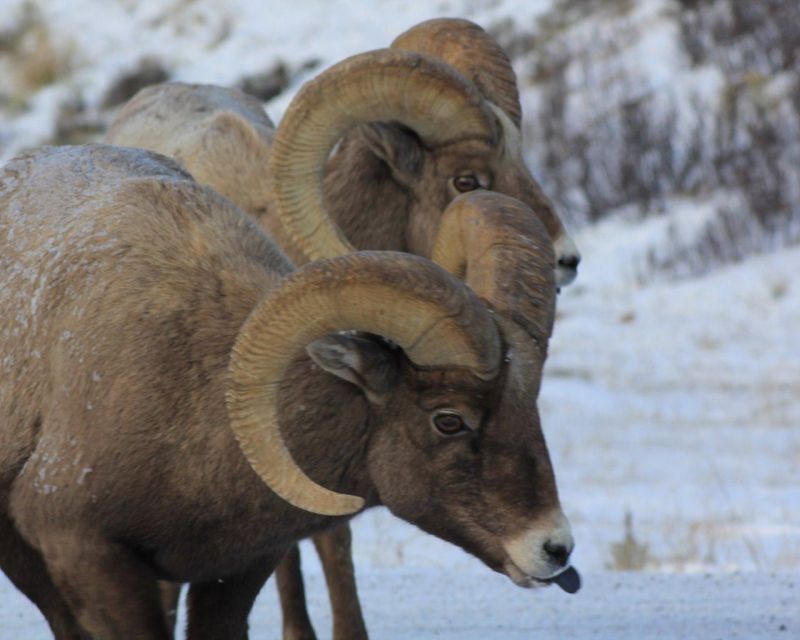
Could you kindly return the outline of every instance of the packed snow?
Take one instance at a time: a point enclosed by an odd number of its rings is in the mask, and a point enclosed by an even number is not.
[[[577,546],[572,560],[584,575],[584,589],[571,597],[556,588],[522,591],[468,555],[401,522],[383,509],[374,509],[353,521],[356,568],[368,627],[374,638],[641,638],[800,638],[800,284],[800,248],[777,250],[691,279],[648,273],[648,257],[690,240],[714,214],[713,201],[689,196],[667,200],[664,214],[643,220],[622,211],[574,234],[583,257],[577,282],[563,291],[540,400],[542,420],[556,471],[564,510],[572,521]],[[272,10],[253,0],[226,2],[49,0],[37,3],[56,40],[69,38],[77,44],[78,67],[70,79],[44,88],[31,98],[31,109],[0,128],[0,159],[50,138],[59,103],[78,87],[92,109],[115,76],[148,55],[168,61],[175,79],[230,84],[281,59],[296,73],[289,90],[267,106],[276,122],[301,81],[346,55],[388,44],[396,35],[424,18],[457,14],[487,25],[516,14],[519,22],[531,22],[551,7],[551,0],[447,0],[434,5],[384,0],[367,4],[312,0]],[[51,637],[39,612],[0,575],[0,640],[36,640]],[[325,582],[311,545],[303,545],[310,608],[320,638],[331,637]],[[259,598],[251,618],[253,638],[280,638],[280,618],[272,581]],[[653,32],[646,49],[671,51],[667,29]],[[21,0],[8,0],[0,5],[0,28],[17,13]],[[652,63],[660,74],[672,73],[663,58]],[[313,69],[300,70],[310,60],[320,61]],[[528,94],[523,101],[535,105],[537,96]]]
[[[513,588],[504,577],[490,575],[479,567],[446,575],[437,569],[405,567],[362,571],[359,586],[371,638],[393,640],[453,639],[464,640],[556,640],[566,638],[577,640],[656,638],[663,640],[685,640],[693,638],[759,640],[797,638],[800,631],[800,580],[797,575],[757,573],[709,574],[585,573],[583,590],[570,598],[552,588],[531,592]],[[1,638],[5,640],[48,640],[51,636],[33,608],[26,605],[20,594],[0,592]],[[276,594],[271,581],[261,594],[250,617],[251,638],[255,640],[279,640],[281,624]],[[322,574],[315,570],[305,571],[310,611],[320,640],[331,638],[331,622]]]

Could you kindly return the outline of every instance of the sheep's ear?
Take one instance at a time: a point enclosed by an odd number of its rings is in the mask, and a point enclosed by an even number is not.
[[[317,340],[306,347],[307,352],[314,362],[326,371],[361,388],[370,400],[377,401],[395,386],[399,373],[396,357],[388,346],[377,341],[353,335],[333,334]]]
[[[423,162],[423,151],[420,139],[412,130],[395,123],[388,123],[376,122],[362,126],[362,132],[367,143],[373,153],[387,164],[397,182],[406,186],[417,181],[421,174]]]

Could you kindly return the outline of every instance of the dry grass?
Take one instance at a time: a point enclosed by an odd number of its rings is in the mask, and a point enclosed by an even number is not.
[[[633,518],[630,511],[626,511],[624,521],[624,534],[623,541],[611,544],[611,561],[605,565],[609,570],[626,571],[642,571],[654,562],[650,554],[649,545],[641,543],[636,539],[633,530]]]
[[[775,300],[777,300],[785,297],[788,292],[789,288],[789,284],[786,279],[777,280],[770,285],[770,291],[771,297]]]
[[[60,47],[55,45],[46,26],[37,24],[26,36],[22,41],[20,49],[13,55],[15,59],[12,67],[14,76],[21,91],[31,93],[45,86],[50,85],[69,73],[73,68],[74,50],[72,46]]]
[[[652,513],[645,517],[638,516],[639,525],[635,528],[633,512],[626,510],[622,524],[622,535],[615,540],[606,538],[603,547],[606,556],[605,569],[612,571],[649,571],[675,573],[753,568],[759,571],[775,571],[796,570],[800,564],[800,539],[796,526],[796,515],[789,505],[768,521],[753,514],[744,506],[734,501],[715,463],[711,461],[711,477],[707,479],[710,485],[716,484],[718,492],[714,505],[705,512],[689,517],[679,514],[668,515]],[[766,482],[781,490],[785,489],[786,478],[776,469],[775,477]],[[786,454],[786,465],[797,461],[800,449]]]
[[[671,531],[666,537],[667,541],[671,541],[669,553],[655,562],[655,566],[675,571],[682,572],[693,566],[706,565],[715,565],[717,560],[715,550],[719,533],[719,526],[716,522],[694,521],[683,527],[678,531]]]
[[[56,42],[35,5],[27,2],[23,7],[12,26],[0,32],[0,56],[10,69],[13,85],[11,94],[14,99],[21,100],[43,87],[50,85],[71,72],[75,65],[75,43]]]
[[[35,6],[30,2],[23,5],[17,17],[7,25],[0,26],[0,56],[12,53],[17,50],[24,35],[35,25],[40,23],[39,14]]]
[[[87,112],[86,106],[80,96],[76,94],[61,104],[56,118],[54,134],[46,143],[54,145],[81,144],[98,141],[107,127],[107,123],[102,117],[94,116]]]

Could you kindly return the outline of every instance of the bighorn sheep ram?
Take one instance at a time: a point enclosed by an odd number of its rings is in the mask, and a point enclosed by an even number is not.
[[[177,159],[198,181],[213,187],[255,217],[296,263],[351,252],[350,242],[360,249],[396,249],[429,256],[443,210],[459,192],[488,187],[522,199],[540,216],[556,245],[557,282],[561,287],[574,280],[580,256],[551,205],[528,170],[521,155],[521,112],[515,74],[502,48],[482,28],[466,20],[440,19],[420,23],[397,38],[390,49],[358,56],[332,68],[307,85],[290,106],[279,130],[277,148],[273,151],[274,127],[258,101],[238,91],[215,86],[169,83],[144,89],[118,115],[107,134],[107,142],[153,150]],[[314,538],[331,590],[335,640],[367,637],[355,587],[347,526]],[[298,551],[294,548],[277,574],[288,638],[313,636],[304,601]],[[318,185],[324,171],[324,207]],[[335,154],[327,158],[333,144],[341,139]],[[270,157],[276,170],[274,189]],[[346,241],[330,219],[343,230]]]
[[[551,203],[532,176],[523,159],[520,127],[521,113],[515,75],[506,56],[495,40],[478,26],[465,20],[441,19],[422,23],[398,37],[389,49],[358,55],[338,63],[304,86],[291,104],[276,132],[258,101],[236,90],[208,85],[169,83],[143,89],[119,112],[106,137],[108,143],[149,149],[177,159],[200,182],[208,184],[256,217],[297,264],[358,249],[401,250],[429,257],[444,208],[459,193],[483,188],[510,195],[526,203],[543,221],[556,247],[558,284],[563,287],[574,279],[580,257]],[[327,157],[338,141],[336,153]]]
[[[363,508],[383,504],[400,517],[467,550],[523,587],[553,581],[572,592],[578,576],[567,564],[573,541],[561,508],[535,402],[556,304],[552,250],[546,231],[522,204],[498,194],[477,193],[462,197],[448,209],[432,255],[442,266],[421,257],[391,252],[365,252],[312,263],[296,270],[247,215],[162,156],[139,150],[93,145],[40,149],[7,164],[0,176],[0,453],[0,566],[45,615],[57,638],[167,639],[170,635],[158,598],[157,578],[190,583],[188,638],[247,638],[247,616],[257,592],[292,543],[345,520]]]

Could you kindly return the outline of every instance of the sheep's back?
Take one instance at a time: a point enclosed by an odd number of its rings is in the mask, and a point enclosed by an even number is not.
[[[127,425],[132,431],[162,427],[168,420],[191,421],[190,413],[210,408],[221,411],[221,390],[215,376],[224,366],[239,327],[257,301],[291,269],[290,264],[250,219],[225,198],[196,183],[171,160],[149,152],[98,145],[83,147],[45,148],[10,162],[0,176],[0,426],[0,476],[16,472],[42,436],[57,438],[71,429],[103,429],[112,424]],[[190,408],[195,393],[205,399],[206,406]]]

